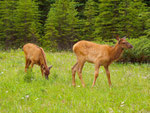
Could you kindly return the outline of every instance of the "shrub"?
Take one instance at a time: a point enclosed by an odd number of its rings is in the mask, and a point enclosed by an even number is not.
[[[137,62],[141,63],[145,62],[149,63],[150,61],[150,40],[147,38],[143,36],[144,37],[142,37],[135,39],[127,39],[128,42],[133,45],[133,48],[128,50],[125,50],[123,55],[119,61],[124,62]]]
[[[32,82],[33,78],[34,80],[34,74],[35,76],[34,71],[33,73],[31,69],[28,69],[27,72],[24,77],[24,81],[29,83]]]

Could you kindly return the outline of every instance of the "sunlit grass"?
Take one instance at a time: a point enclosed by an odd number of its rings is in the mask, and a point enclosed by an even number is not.
[[[11,112],[20,112],[18,113],[31,112],[39,113],[48,112],[59,112],[85,113],[89,112],[90,113],[120,112],[124,113],[125,112],[140,112],[145,113],[150,112],[150,64],[125,64],[113,63],[110,67],[111,78],[113,86],[112,88],[109,88],[104,68],[100,67],[99,77],[96,82],[96,86],[93,88],[91,88],[94,77],[94,65],[92,64],[86,63],[83,69],[83,79],[87,87],[83,88],[77,74],[76,77],[76,88],[72,87],[71,82],[72,84],[71,67],[75,64],[76,60],[74,53],[68,52],[55,52],[57,53],[46,52],[46,56],[48,65],[53,65],[50,76],[48,81],[42,76],[40,71],[40,67],[35,65],[31,73],[31,70],[27,73],[24,72],[24,67],[25,63],[23,51],[20,50],[14,51],[13,50],[8,52],[0,52],[0,113]]]

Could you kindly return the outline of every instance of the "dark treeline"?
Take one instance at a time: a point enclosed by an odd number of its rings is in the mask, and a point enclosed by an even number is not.
[[[17,48],[22,47],[25,43],[30,42],[37,43],[42,46],[46,48],[57,49],[61,50],[64,49],[70,49],[74,43],[80,40],[101,41],[101,40],[108,41],[114,38],[118,33],[120,37],[127,36],[128,38],[135,39],[143,37],[149,39],[150,37],[150,0],[0,0],[0,48],[3,49]]]

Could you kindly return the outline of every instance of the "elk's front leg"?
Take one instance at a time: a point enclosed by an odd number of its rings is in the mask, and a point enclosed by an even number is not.
[[[112,84],[111,83],[110,74],[108,66],[104,66],[108,80],[108,81],[110,88]]]
[[[44,72],[42,67],[41,65],[41,70],[42,76],[43,78]]]
[[[97,77],[98,77],[100,65],[98,64],[96,64],[95,67],[95,75],[94,80],[92,86],[93,88],[96,82]]]
[[[28,70],[30,63],[31,65],[31,61],[27,59],[25,59],[25,72],[27,72],[27,68]]]

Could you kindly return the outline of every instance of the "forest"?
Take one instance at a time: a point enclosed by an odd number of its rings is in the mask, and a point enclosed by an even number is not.
[[[105,42],[113,44],[117,34],[121,37],[126,36],[133,45],[135,47],[132,54],[127,56],[131,56],[135,54],[139,57],[136,61],[145,61],[150,55],[150,1],[148,0],[86,0],[0,0],[0,49],[4,50],[21,48],[26,43],[35,43],[47,49],[52,51],[61,50],[71,50],[73,44],[80,40],[85,40],[94,41],[100,43],[105,43]],[[146,62],[150,60],[148,59]]]

